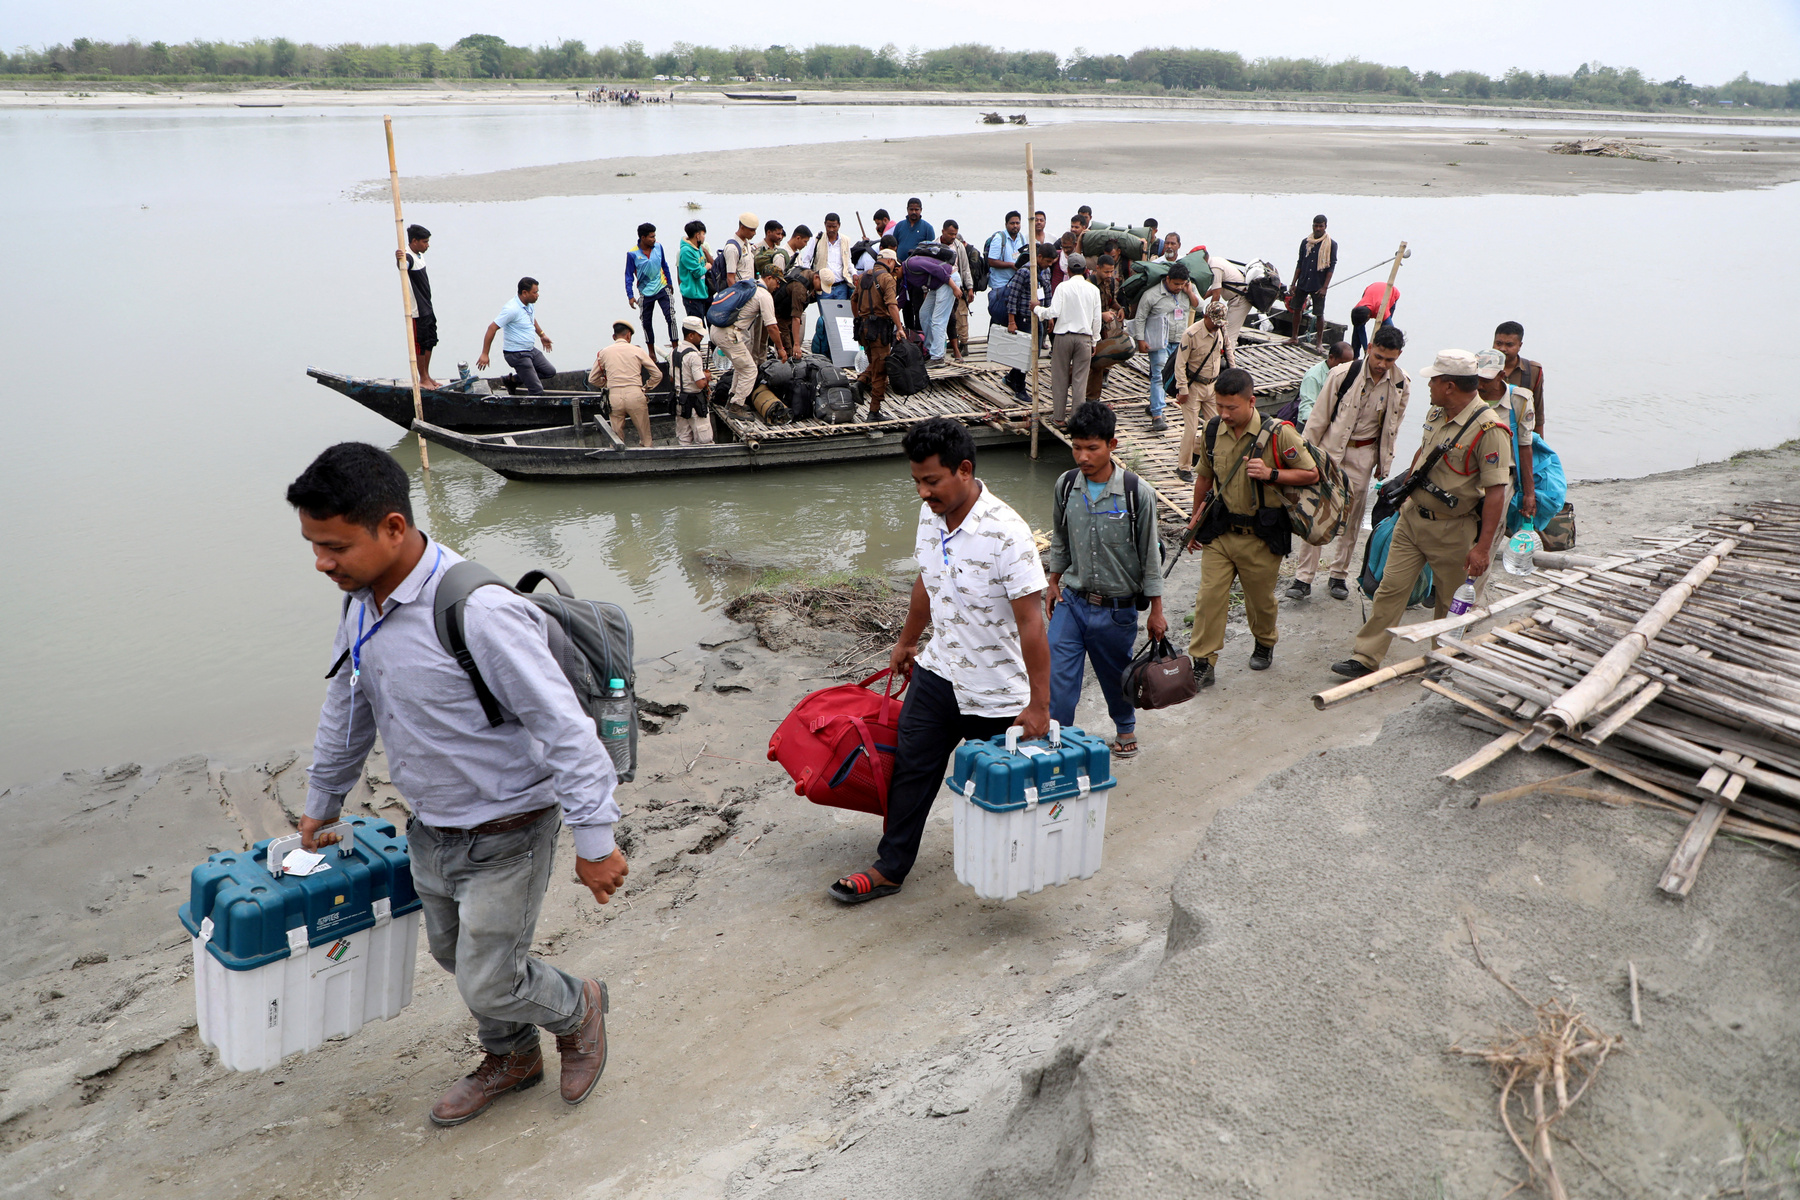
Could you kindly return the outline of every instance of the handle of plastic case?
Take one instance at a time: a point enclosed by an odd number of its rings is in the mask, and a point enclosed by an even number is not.
[[[301,846],[302,834],[294,833],[270,840],[267,848],[266,865],[270,875],[277,878],[285,873],[282,864],[287,852]],[[355,829],[348,821],[340,820],[317,831],[315,837],[330,833],[340,834],[340,840],[333,844],[340,857],[348,857],[355,851]],[[321,847],[321,851],[330,847]]]
[[[1015,725],[1008,728],[1005,735],[1005,743],[1008,753],[1017,753],[1019,742],[1023,732],[1022,726]],[[1053,719],[1049,721],[1048,741],[1053,747],[1061,747],[1061,728],[1058,722]]]

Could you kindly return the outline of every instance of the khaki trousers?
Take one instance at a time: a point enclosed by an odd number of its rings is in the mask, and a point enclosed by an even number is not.
[[[1055,335],[1052,340],[1052,418],[1059,422],[1067,419],[1072,394],[1078,397],[1084,396],[1087,387],[1093,346],[1092,338],[1082,333]]]
[[[1445,617],[1456,590],[1463,582],[1466,557],[1478,531],[1478,522],[1467,516],[1446,520],[1425,520],[1410,501],[1397,520],[1381,582],[1373,599],[1370,617],[1355,639],[1353,657],[1371,668],[1379,667],[1393,639],[1386,629],[1401,622],[1410,593],[1425,564],[1433,570],[1437,618]]]
[[[756,384],[757,364],[749,339],[745,332],[733,326],[713,326],[712,331],[713,342],[724,351],[733,366],[733,383],[728,402],[735,405],[743,405]]]
[[[1330,578],[1347,579],[1354,548],[1360,534],[1360,529],[1378,449],[1377,443],[1362,447],[1347,447],[1340,463],[1352,488],[1346,524],[1336,539],[1325,548],[1302,543],[1297,555],[1295,576],[1297,580],[1310,583],[1326,549],[1332,549],[1329,570]]]
[[[611,425],[615,435],[623,439],[626,420],[630,419],[636,429],[641,447],[649,447],[652,443],[649,413],[646,394],[641,387],[618,387],[609,390],[611,409]]]
[[[1228,293],[1232,296],[1227,305],[1226,332],[1226,345],[1235,348],[1240,334],[1251,311],[1251,304],[1243,294]]]
[[[1193,658],[1214,661],[1223,644],[1232,582],[1241,582],[1248,624],[1257,643],[1273,646],[1277,641],[1275,589],[1281,560],[1262,540],[1252,533],[1228,533],[1218,536],[1202,550],[1202,570],[1189,653]]]
[[[1177,396],[1174,402],[1182,411],[1183,425],[1178,461],[1180,467],[1191,470],[1195,462],[1199,431],[1204,421],[1208,421],[1218,415],[1213,384],[1202,385],[1196,382],[1189,385],[1189,392],[1186,401]]]
[[[715,439],[710,417],[710,409],[702,410],[696,404],[694,416],[681,416],[678,404],[675,426],[677,443],[681,445],[713,444]]]
[[[885,398],[887,386],[887,362],[892,347],[890,343],[872,342],[863,344],[869,363],[867,370],[858,379],[869,384],[871,411],[877,410]]]

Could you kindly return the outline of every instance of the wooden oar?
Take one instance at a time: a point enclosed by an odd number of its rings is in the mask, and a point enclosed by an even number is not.
[[[407,249],[407,241],[402,212],[391,116],[383,115],[390,171],[390,179],[398,250],[401,254],[400,269],[403,303],[403,326],[405,334],[416,420],[423,422],[423,414],[414,325],[416,315],[414,298],[404,256]],[[427,444],[422,432],[417,434],[422,468],[428,472],[429,462]]]

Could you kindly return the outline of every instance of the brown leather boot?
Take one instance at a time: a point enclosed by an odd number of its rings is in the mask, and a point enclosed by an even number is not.
[[[583,985],[584,1015],[581,1026],[574,1032],[557,1035],[556,1041],[561,1060],[560,1093],[567,1104],[578,1104],[587,1098],[599,1080],[605,1068],[608,1050],[604,1018],[609,1006],[607,987],[603,982],[588,980]]]
[[[438,1126],[458,1126],[480,1114],[500,1095],[509,1091],[526,1089],[541,1081],[543,1076],[543,1058],[539,1046],[533,1045],[529,1050],[506,1055],[487,1054],[474,1072],[455,1083],[430,1110],[429,1119]]]

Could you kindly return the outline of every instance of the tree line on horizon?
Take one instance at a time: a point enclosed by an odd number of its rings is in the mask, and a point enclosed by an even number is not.
[[[512,46],[496,35],[472,34],[445,48],[432,43],[320,45],[280,38],[238,42],[105,42],[87,39],[0,55],[0,74],[101,80],[109,78],[366,80],[435,78],[454,79],[649,80],[656,76],[734,81],[880,82],[889,86],[1030,91],[1107,89],[1179,95],[1252,92],[1385,94],[1406,98],[1513,99],[1644,108],[1665,105],[1729,103],[1764,108],[1800,108],[1800,78],[1776,85],[1750,79],[1747,72],[1722,85],[1696,85],[1681,77],[1656,83],[1636,69],[1585,63],[1566,75],[1512,69],[1497,78],[1472,70],[1422,72],[1353,59],[1332,63],[1316,58],[1246,58],[1231,50],[1147,47],[1130,55],[1098,55],[1078,48],[1065,59],[1046,51],[1012,51],[971,43],[929,50],[830,44],[720,48],[679,42],[656,54],[637,41],[589,49],[580,39],[534,47]]]

